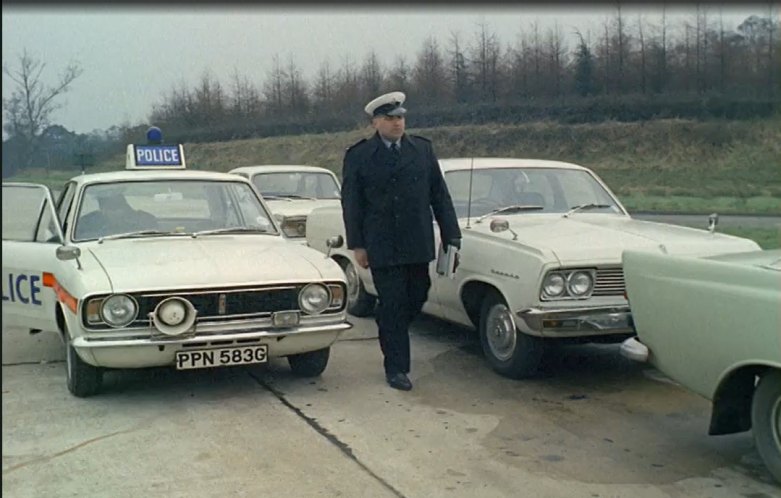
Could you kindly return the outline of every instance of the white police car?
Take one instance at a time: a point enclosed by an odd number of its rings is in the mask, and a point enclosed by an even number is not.
[[[104,368],[135,368],[170,365],[179,370],[268,362],[269,357],[287,357],[293,372],[306,376],[320,375],[327,365],[330,347],[348,327],[345,311],[345,275],[337,264],[314,250],[288,241],[247,179],[225,173],[186,170],[182,145],[128,145],[126,171],[78,175],[66,183],[56,204],[47,186],[23,183],[3,183],[2,308],[4,325],[60,333],[67,348],[67,386],[75,396],[86,397],[99,391]]]
[[[322,167],[307,165],[258,165],[234,168],[228,172],[248,178],[260,192],[275,217],[278,221],[283,232],[288,238],[306,246],[306,224],[309,213],[316,208],[329,207],[339,207],[341,203],[341,187],[338,179],[332,171]]]

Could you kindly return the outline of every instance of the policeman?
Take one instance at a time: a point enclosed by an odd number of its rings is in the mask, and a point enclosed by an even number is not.
[[[423,137],[405,134],[405,93],[392,91],[373,100],[364,107],[376,132],[370,139],[363,139],[347,149],[343,165],[342,207],[348,248],[353,250],[357,264],[370,269],[379,297],[376,313],[380,344],[384,357],[384,368],[388,384],[395,389],[410,390],[412,385],[407,375],[410,370],[410,345],[408,329],[411,322],[421,310],[431,284],[427,267],[435,256],[432,212],[438,223],[442,240],[460,249],[461,234],[450,196],[430,141]]]

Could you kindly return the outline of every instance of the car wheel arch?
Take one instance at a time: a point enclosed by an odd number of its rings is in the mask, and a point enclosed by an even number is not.
[[[462,285],[460,293],[460,299],[470,320],[476,328],[479,328],[481,310],[485,297],[490,293],[496,293],[504,298],[505,296],[496,285],[480,280],[471,280]]]
[[[58,329],[57,331],[64,340],[64,334],[66,329],[65,324],[65,317],[62,305],[61,303],[57,303],[55,310],[55,316],[56,324]]]
[[[751,429],[751,410],[753,394],[756,387],[756,378],[772,367],[765,365],[750,364],[739,367],[725,375],[720,382],[712,397],[712,410],[709,431],[709,435],[723,435],[747,431]]]

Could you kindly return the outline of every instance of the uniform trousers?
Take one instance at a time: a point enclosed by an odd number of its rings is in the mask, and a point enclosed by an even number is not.
[[[375,320],[378,326],[380,346],[384,356],[384,367],[386,375],[392,375],[398,373],[410,373],[410,351],[409,328],[410,324],[420,312],[427,297],[431,282],[428,271],[428,263],[371,268],[372,277],[378,293],[378,301],[375,313]]]

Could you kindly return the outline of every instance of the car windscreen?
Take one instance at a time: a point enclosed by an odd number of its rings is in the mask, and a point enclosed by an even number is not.
[[[264,208],[253,189],[246,183],[238,182],[199,180],[148,180],[92,184],[85,187],[81,196],[73,236],[74,241],[95,239],[120,234],[144,231],[178,234],[231,228],[252,229],[267,233],[277,233],[268,213]]]
[[[618,213],[622,212],[609,192],[587,171],[571,169],[549,168],[522,168],[480,168],[473,171],[467,170],[448,171],[444,176],[458,216],[480,216],[500,208],[516,205],[525,206],[539,206],[542,208],[522,212],[529,215],[537,213],[565,213],[578,206],[587,206],[591,204],[604,207],[589,209],[588,213]],[[468,208],[471,197],[471,212]]]
[[[264,197],[287,197],[294,198],[299,197],[321,199],[340,199],[340,187],[330,174],[324,173],[302,172],[276,172],[274,173],[259,173],[254,175],[252,179],[254,184]]]

